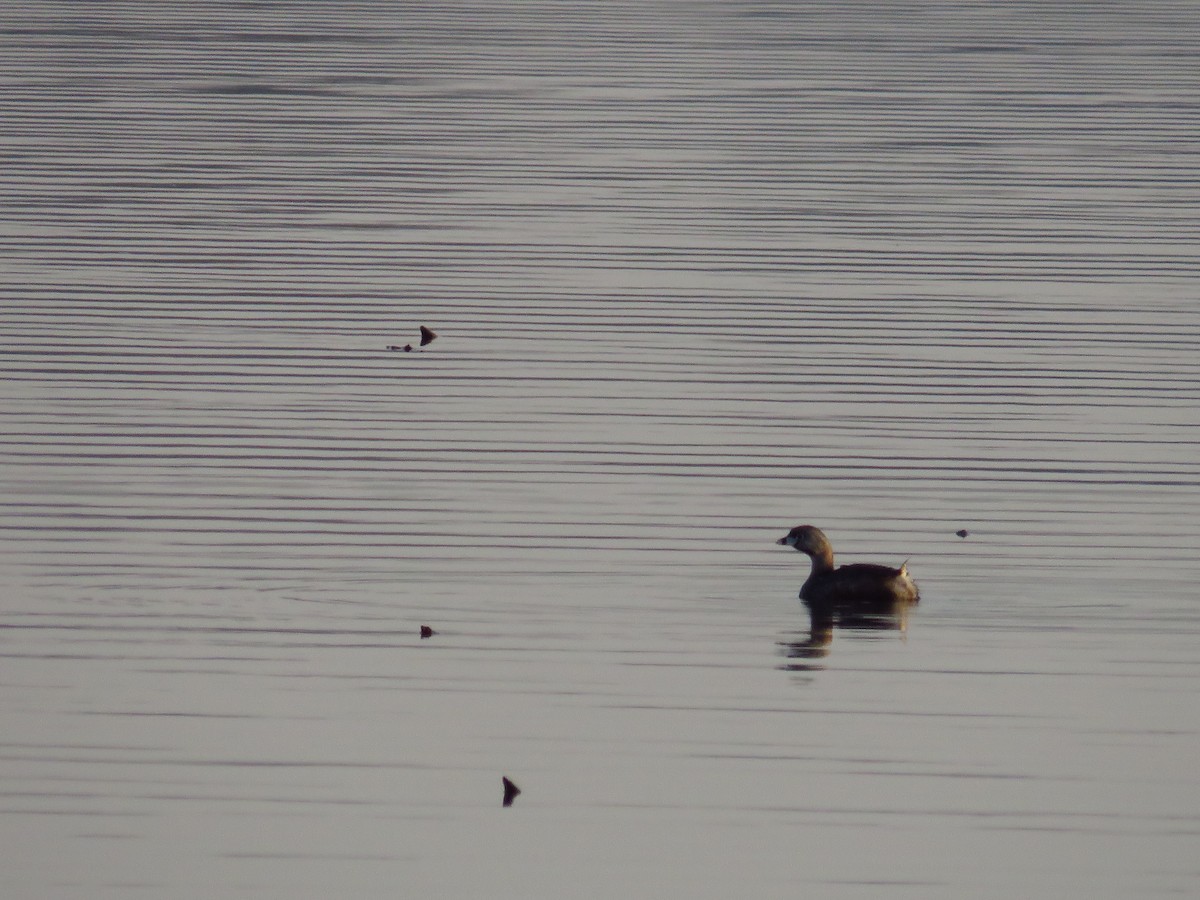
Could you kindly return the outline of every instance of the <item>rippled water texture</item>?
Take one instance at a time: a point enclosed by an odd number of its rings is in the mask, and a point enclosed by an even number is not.
[[[1200,698],[1200,295],[1200,35],[1194,3],[294,3],[0,3],[0,837],[7,851],[0,887],[9,898],[414,897],[1149,897],[1200,892]],[[821,526],[844,561],[909,562],[923,600],[897,616],[811,623],[796,598],[808,561],[773,542],[801,521]],[[522,789],[505,810],[501,775]]]

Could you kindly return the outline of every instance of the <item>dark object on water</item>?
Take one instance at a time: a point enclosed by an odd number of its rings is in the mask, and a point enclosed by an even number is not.
[[[428,625],[422,625],[420,628],[420,638],[425,639],[431,637],[437,633]]]
[[[503,806],[507,807],[511,806],[516,797],[522,792],[511,780],[502,775],[502,781],[504,789]]]
[[[423,347],[430,343],[438,337],[437,333],[423,325],[419,327],[420,331],[420,346]],[[402,350],[405,352],[412,352],[414,348],[411,343],[403,345],[390,345],[386,348],[390,351],[397,351]]]
[[[961,529],[955,533],[957,536],[964,539],[969,536],[970,532],[966,529]]]
[[[800,598],[811,606],[870,605],[874,604],[915,603],[919,600],[919,590],[907,572],[907,561],[898,568],[868,563],[858,563],[835,567],[832,546],[821,530],[811,525],[802,525],[794,528],[776,543],[791,546],[809,556],[812,562],[811,572],[800,591]]]

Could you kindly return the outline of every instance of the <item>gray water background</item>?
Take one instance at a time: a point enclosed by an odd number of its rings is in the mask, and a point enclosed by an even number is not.
[[[117,2],[0,3],[0,831],[4,897],[1033,897],[1194,896],[1200,889],[1200,596],[1200,65],[1200,10],[1195,3],[690,3]],[[806,560],[773,542],[797,522],[820,524],[844,561],[908,562],[924,593],[905,630],[842,631],[815,653],[797,596]],[[426,349],[396,352],[424,323],[440,334]],[[502,773],[524,790],[511,809],[500,808]]]

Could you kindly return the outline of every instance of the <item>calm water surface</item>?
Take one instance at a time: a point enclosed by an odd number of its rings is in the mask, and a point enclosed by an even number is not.
[[[815,3],[0,3],[0,673],[0,823],[5,897],[836,897],[1190,896],[1200,891],[1200,596],[1200,165],[1200,38],[1194,4]],[[900,628],[841,629],[815,642],[796,596],[807,560],[773,542],[799,521],[824,527],[844,561],[910,562],[924,597]],[[427,348],[396,352],[424,323],[440,334]],[[502,773],[524,790],[511,809],[500,808]]]

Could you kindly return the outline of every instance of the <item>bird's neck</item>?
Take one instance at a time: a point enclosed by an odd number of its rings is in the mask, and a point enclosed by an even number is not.
[[[809,554],[812,562],[811,574],[813,576],[833,571],[835,568],[833,551],[828,548],[823,548]]]

